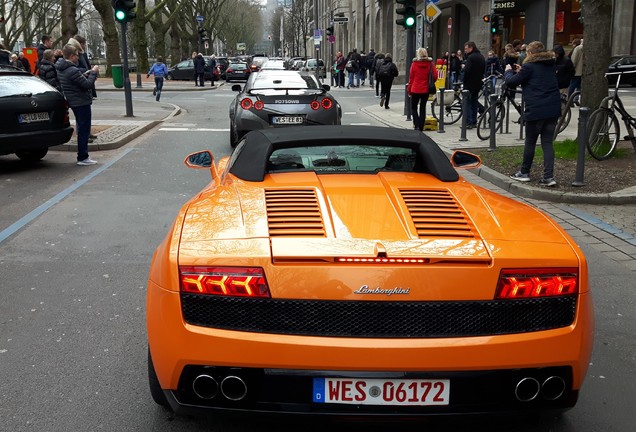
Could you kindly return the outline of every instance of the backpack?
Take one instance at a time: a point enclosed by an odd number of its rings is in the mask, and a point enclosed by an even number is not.
[[[345,68],[348,72],[354,72],[358,70],[358,68],[355,60],[353,59],[351,59],[347,61]]]
[[[385,62],[380,65],[377,75],[376,76],[384,78],[393,76],[392,71],[392,63],[390,62]]]

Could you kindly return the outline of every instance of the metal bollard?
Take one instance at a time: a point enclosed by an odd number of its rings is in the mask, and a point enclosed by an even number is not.
[[[462,90],[461,95],[462,93],[462,116],[461,131],[461,135],[458,141],[467,141],[466,133],[467,129],[467,114],[469,109],[470,99],[470,92],[467,90]]]
[[[510,104],[510,99],[506,97],[506,124],[505,133],[508,134],[510,133],[509,129],[510,115],[510,108],[511,102]]]
[[[523,116],[520,116],[519,119],[520,130],[519,133],[519,140],[524,140],[524,129],[525,123],[523,120]],[[522,96],[520,104],[522,114],[523,113],[525,112],[525,106],[524,101]]]
[[[406,121],[412,121],[411,112],[411,99],[408,94],[408,83],[409,82],[405,83],[404,94],[405,95],[404,100],[404,115],[406,115]]]
[[[140,73],[137,73],[137,83],[136,88],[142,88],[142,78]]]
[[[584,171],[586,148],[586,143],[588,139],[587,132],[589,116],[590,116],[590,109],[587,107],[582,107],[579,109],[578,130],[577,132],[578,136],[578,149],[576,171],[575,180],[572,184],[572,186],[584,186]]]
[[[490,114],[490,122],[489,126],[490,132],[489,146],[488,151],[492,151],[496,150],[496,136],[497,122],[496,124],[497,95],[490,95],[490,104],[489,108]]]
[[[440,108],[438,126],[438,133],[445,133],[444,126],[444,109],[445,111],[444,102],[444,97],[445,89],[446,88],[442,87],[439,90],[440,99],[439,100],[439,106]]]

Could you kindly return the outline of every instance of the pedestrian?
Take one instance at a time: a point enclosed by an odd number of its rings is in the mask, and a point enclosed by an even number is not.
[[[464,75],[464,71],[465,57],[462,51],[463,50],[457,50],[456,54],[459,62],[459,68],[458,81],[463,83]]]
[[[354,50],[348,54],[346,63],[345,68],[348,74],[348,80],[347,89],[350,89],[352,87],[358,87],[354,83],[354,78],[356,79],[359,85],[359,71],[360,67],[359,62],[357,59],[357,49],[354,48]]]
[[[37,45],[38,60],[36,64],[35,72],[38,73],[40,65],[40,63],[42,60],[44,51],[52,48],[52,44],[53,42],[50,36],[45,34],[41,36],[41,42]]]
[[[151,74],[154,75],[155,86],[153,90],[153,96],[156,96],[156,102],[160,101],[160,98],[163,86],[164,81],[164,77],[168,74],[168,70],[161,56],[158,56],[155,63],[151,67],[147,74],[147,79]]]
[[[527,46],[526,44],[522,44],[520,47],[519,58],[520,64],[523,64],[523,62],[525,59],[527,55]]]
[[[461,59],[458,57],[456,52],[452,52],[449,64],[450,75],[451,83],[454,84],[459,80],[459,76],[461,69]]]
[[[18,61],[22,63],[22,68],[29,73],[32,73],[32,71],[30,63],[28,59],[21,50],[18,54]]]
[[[380,67],[383,63],[385,55],[382,53],[378,53],[375,58],[374,66],[375,82],[375,88],[376,98],[380,98],[380,80],[378,76],[379,71]]]
[[[570,83],[575,71],[574,66],[570,58],[566,55],[563,46],[557,43],[553,48],[553,53],[554,51],[556,62],[555,60],[558,85],[559,89],[562,94],[567,94]]]
[[[390,94],[392,85],[394,78],[398,76],[398,70],[396,65],[392,61],[392,56],[390,53],[386,53],[378,72],[378,78],[380,82],[381,94],[380,107],[384,106],[385,109],[390,109],[389,105],[390,101]]]
[[[195,82],[195,86],[199,86],[204,87],[205,60],[200,52],[194,59]]]
[[[570,59],[571,59],[574,49],[581,43],[581,39],[580,38],[576,38],[572,40],[571,44],[572,48],[567,55]]]
[[[583,44],[585,40],[581,39],[579,44],[573,50],[571,58],[575,71],[570,83],[568,91],[568,97],[575,91],[581,91],[581,85],[584,59],[583,58]]]
[[[61,93],[63,93],[63,90],[57,74],[57,70],[55,66],[55,55],[53,49],[46,49],[43,53],[42,57],[39,63],[39,72],[38,74],[39,78],[43,80],[55,88]]]
[[[80,54],[80,63],[81,67],[87,70],[91,69],[92,67],[88,54],[87,49],[86,39],[81,35],[77,34],[73,38],[79,42],[81,47]],[[93,86],[92,93],[93,98],[97,97],[95,86],[94,88]],[[97,137],[91,133],[90,140],[94,139]]]
[[[68,40],[67,45],[71,45],[75,47],[77,51],[78,55],[78,61],[77,68],[83,73],[90,70],[88,62],[87,57],[84,56],[84,47],[80,41],[81,37],[79,39],[77,35]]]
[[[88,146],[92,117],[91,107],[93,98],[91,91],[97,78],[99,69],[97,65],[83,74],[79,67],[79,62],[80,54],[74,45],[68,44],[63,47],[63,58],[59,59],[56,65],[58,77],[68,104],[74,114],[77,128],[77,143],[78,147],[77,160],[77,165],[84,166],[97,164],[97,162],[89,157],[88,150]]]
[[[554,54],[546,51],[542,42],[534,41],[527,45],[527,57],[522,65],[515,65],[514,70],[511,65],[506,66],[505,77],[506,83],[517,86],[521,85],[524,103],[524,116],[526,137],[524,144],[523,160],[520,170],[510,176],[514,180],[522,182],[529,182],[531,169],[534,157],[537,140],[540,136],[543,153],[543,176],[538,184],[550,187],[557,185],[554,175],[554,155],[553,138],[558,119],[561,113],[561,108]]]
[[[211,57],[209,67],[211,70],[211,87],[215,87],[215,79],[216,75],[215,73],[217,70],[216,56],[213,54]]]
[[[24,70],[24,68],[23,64],[19,59],[17,54],[13,53],[11,54],[10,55],[10,65],[20,70]]]
[[[366,53],[362,50],[359,55],[360,55],[359,65],[360,67],[358,75],[358,84],[364,86],[365,84],[367,70],[366,61]]]
[[[484,78],[490,77],[490,85],[488,88],[488,94],[493,94],[495,90],[496,86],[497,77],[503,75],[503,70],[500,61],[498,57],[493,50],[489,50],[486,60],[485,67]]]
[[[437,70],[425,48],[417,48],[416,55],[411,64],[407,88],[407,93],[410,98],[412,118],[415,130],[424,131],[426,116],[426,104],[431,90],[434,90],[434,84],[438,77]],[[429,86],[432,77],[433,89]]]
[[[337,54],[336,65],[336,66],[338,73],[337,86],[341,88],[343,88],[345,84],[345,77],[346,59],[343,54],[340,50]]]
[[[374,87],[375,69],[375,58],[376,54],[373,48],[372,47],[366,57],[366,62],[368,73],[369,78],[370,86],[372,89]]]
[[[477,123],[477,116],[479,109],[483,110],[483,106],[479,103],[478,97],[482,84],[482,80],[485,69],[485,59],[473,41],[467,41],[464,46],[464,50],[466,58],[464,65],[464,79],[463,77],[464,88],[470,92],[470,102],[467,120],[467,128],[475,128]]]

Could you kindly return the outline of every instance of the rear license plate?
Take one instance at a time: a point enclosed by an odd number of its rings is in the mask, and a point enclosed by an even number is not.
[[[449,405],[450,389],[450,380],[398,379],[358,379],[336,378],[313,378],[313,402],[320,403],[354,404],[359,405],[387,405],[404,406]]]
[[[281,116],[277,117],[272,117],[272,124],[303,124],[304,120],[302,116]]]
[[[49,113],[47,112],[42,112],[38,113],[33,113],[19,114],[18,119],[19,123],[25,123],[40,122],[49,121]]]

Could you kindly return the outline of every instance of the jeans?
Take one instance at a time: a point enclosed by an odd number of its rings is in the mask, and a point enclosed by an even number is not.
[[[543,163],[544,167],[543,179],[554,178],[554,159],[555,157],[553,143],[553,138],[557,123],[558,118],[540,120],[526,121],[526,136],[524,144],[523,160],[520,172],[525,174],[529,174],[533,162],[537,140],[540,136],[544,159]]]
[[[86,105],[75,107],[71,107],[75,117],[77,130],[77,140],[78,146],[77,161],[83,161],[89,157],[88,150],[88,143],[91,127],[92,116],[91,105]]]
[[[381,94],[385,99],[384,103],[384,107],[388,109],[389,108],[390,94],[393,81],[392,77],[388,78],[382,78],[379,80],[381,85]]]
[[[349,87],[353,87],[354,86],[353,81],[355,77],[357,82],[356,86],[359,86],[360,82],[359,72],[349,72],[348,75],[348,85]]]
[[[568,98],[574,91],[582,89],[581,88],[581,76],[572,76],[570,84],[568,90]]]
[[[201,85],[199,86],[203,87],[205,83],[204,77],[204,73],[196,73],[195,78],[195,86]]]
[[[474,92],[470,90],[470,102],[469,107],[470,107],[467,118],[467,125],[476,125],[477,121],[477,115],[479,108],[479,104],[480,106],[478,95],[479,97],[479,90]]]
[[[338,70],[338,86],[343,87],[344,87],[345,83],[345,74],[344,70]]]
[[[157,77],[155,76],[156,100],[157,101],[161,100],[160,99],[162,89],[164,81],[164,78],[162,77]]]
[[[426,117],[426,104],[428,100],[428,94],[413,93],[411,96],[411,111],[414,125],[417,130],[423,131],[424,129]],[[418,104],[419,106],[419,113],[418,110]]]

